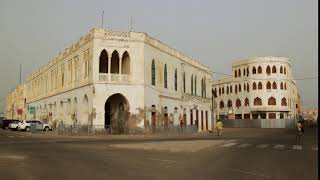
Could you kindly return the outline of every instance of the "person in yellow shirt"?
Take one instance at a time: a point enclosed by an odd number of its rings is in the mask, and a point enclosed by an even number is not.
[[[222,135],[223,125],[221,121],[219,119],[217,123],[216,122],[216,127],[218,132],[218,136]]]

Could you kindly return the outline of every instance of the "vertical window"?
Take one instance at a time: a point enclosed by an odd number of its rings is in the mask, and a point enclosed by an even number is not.
[[[241,77],[241,71],[242,70],[238,69],[238,77]]]
[[[283,90],[283,82],[281,82],[280,85],[280,89]]]
[[[273,66],[272,69],[272,73],[276,73],[277,72],[276,67],[277,66]]]
[[[183,91],[185,94],[185,71],[183,74]]]
[[[175,69],[174,79],[174,83],[175,91],[177,91],[177,69]]]
[[[273,82],[273,86],[272,84],[273,89],[277,89],[277,85],[276,82]]]
[[[271,84],[268,80],[266,87],[267,86],[266,88],[269,89],[271,89]]]
[[[151,71],[152,73],[151,74],[152,78],[151,76],[152,80],[152,85],[155,85],[156,77],[156,71],[155,73],[156,69],[154,60],[152,60],[152,64]]]
[[[247,66],[247,78],[249,75],[249,68]]]
[[[255,82],[253,82],[252,89],[255,90],[257,89],[257,86]]]
[[[241,107],[241,103],[240,99],[237,99],[236,102],[236,106],[237,108]]]
[[[258,68],[258,74],[262,74],[262,69],[260,65]]]
[[[258,97],[257,96],[254,100],[254,105],[257,106],[261,106],[262,104],[262,100]]]
[[[262,83],[260,81],[258,84],[258,89],[262,89]]]
[[[245,98],[245,102],[244,106],[249,106],[249,99],[247,98]]]
[[[270,97],[268,100],[268,105],[276,105],[276,99],[274,97]]]
[[[234,76],[237,77],[237,70],[234,71]]]
[[[167,88],[167,66],[165,63],[164,70],[164,88]]]
[[[287,103],[286,98],[283,97],[281,100],[281,106],[287,106]]]
[[[256,69],[257,68],[253,67],[252,72],[252,74],[256,74]]]
[[[191,93],[193,96],[193,74],[191,77]]]
[[[194,90],[195,93],[193,94],[197,95],[197,77],[195,75],[195,86],[194,84],[195,88],[195,92]]]
[[[280,70],[281,75],[283,72],[283,67],[281,65]]]
[[[284,67],[284,74],[286,74],[286,67]]]
[[[267,76],[268,75],[272,74],[271,73],[271,69],[269,65],[268,65],[266,69]]]

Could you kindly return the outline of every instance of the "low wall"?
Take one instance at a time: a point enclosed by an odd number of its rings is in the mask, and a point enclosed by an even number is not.
[[[231,128],[294,128],[296,127],[296,123],[300,120],[298,119],[225,119],[220,121],[222,122],[224,127]]]

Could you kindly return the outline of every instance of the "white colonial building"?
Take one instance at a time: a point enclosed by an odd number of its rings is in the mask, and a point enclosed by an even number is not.
[[[218,80],[213,83],[212,90],[216,97],[214,98],[215,106],[215,110],[218,119],[278,119],[297,118],[299,109],[301,104],[289,59],[282,57],[257,57],[235,62],[232,64],[233,76],[224,79]]]
[[[212,129],[211,110],[211,92],[212,78],[209,68],[159,41],[142,32],[118,32],[104,29],[94,28],[77,42],[67,48],[47,64],[28,77],[25,83],[27,109],[29,110],[27,118],[47,119],[54,124],[63,122],[65,124],[95,125],[107,128],[112,127],[120,131],[127,128],[155,129],[169,125],[195,125],[199,131]]]

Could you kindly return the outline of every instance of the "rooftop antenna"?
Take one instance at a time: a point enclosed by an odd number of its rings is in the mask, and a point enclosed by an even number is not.
[[[104,28],[104,9],[102,12],[102,22],[101,27]]]
[[[130,18],[130,31],[133,31],[133,27],[132,16]]]
[[[21,85],[21,64],[19,64],[19,85]]]

